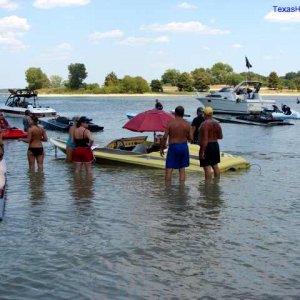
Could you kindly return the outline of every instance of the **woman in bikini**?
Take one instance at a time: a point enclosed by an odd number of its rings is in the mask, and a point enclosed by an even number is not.
[[[48,138],[45,129],[39,126],[38,125],[38,118],[35,116],[30,116],[29,119],[30,128],[29,129],[27,138],[22,138],[19,140],[29,143],[29,146],[27,154],[28,158],[29,167],[30,171],[34,171],[35,169],[35,160],[37,163],[38,167],[38,171],[43,171],[44,151],[43,147],[42,142],[47,142]]]
[[[73,140],[75,145],[75,149],[73,151],[73,160],[76,164],[76,168],[75,172],[78,173],[80,172],[83,166],[84,166],[88,174],[92,172],[92,164],[94,157],[92,152],[91,147],[93,143],[93,139],[91,133],[88,129],[88,122],[89,120],[85,117],[80,117],[77,123],[77,127],[74,131],[73,136]]]
[[[74,138],[74,132],[77,127],[77,123],[79,119],[79,117],[74,117],[73,119],[73,123],[71,127],[69,129],[69,134],[66,146],[66,160],[69,164],[70,163],[73,161],[73,151],[75,147]]]

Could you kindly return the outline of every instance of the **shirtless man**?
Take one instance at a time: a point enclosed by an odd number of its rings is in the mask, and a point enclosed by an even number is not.
[[[29,124],[30,126],[28,130],[28,134],[27,138],[22,138],[18,140],[20,140],[29,143],[28,153],[27,154],[30,172],[35,170],[35,161],[37,161],[38,169],[38,171],[43,171],[44,151],[43,147],[42,142],[49,140],[48,139],[45,129],[39,126],[38,125],[38,118],[34,115],[29,117]]]
[[[211,107],[205,107],[203,111],[204,113],[205,121],[200,125],[199,140],[200,149],[199,153],[200,167],[203,167],[205,174],[205,179],[212,179],[212,170],[213,168],[214,177],[220,177],[220,171],[218,165],[220,162],[220,152],[219,148],[218,139],[222,139],[223,137],[221,126],[216,121],[212,120],[213,110]]]
[[[167,154],[166,165],[166,177],[165,175],[166,182],[171,183],[173,169],[179,169],[179,178],[180,182],[185,182],[185,168],[189,166],[189,151],[187,142],[192,140],[193,136],[192,135],[191,127],[188,122],[183,119],[184,113],[184,109],[181,105],[175,108],[175,119],[170,121],[166,129],[163,137],[161,143],[161,155],[163,156],[163,151],[166,147],[167,140],[169,140],[169,146]]]

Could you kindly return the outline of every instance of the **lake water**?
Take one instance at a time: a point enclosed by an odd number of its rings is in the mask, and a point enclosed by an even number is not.
[[[299,120],[292,126],[265,127],[230,124],[222,124],[224,138],[220,143],[221,151],[241,155],[252,164],[251,168],[240,172],[223,174],[220,181],[206,184],[202,175],[188,174],[186,185],[179,185],[177,173],[170,187],[164,185],[164,171],[139,167],[97,164],[93,166],[93,174],[90,178],[83,175],[75,176],[73,166],[65,163],[63,153],[56,160],[51,142],[46,143],[45,171],[42,175],[28,173],[25,142],[5,141],[8,186],[5,218],[0,224],[0,299],[300,299],[300,234],[300,202],[299,181],[300,155]],[[53,107],[63,116],[85,115],[93,118],[94,122],[105,127],[104,132],[93,134],[97,144],[104,145],[114,138],[137,135],[121,128],[126,121],[125,112],[139,112],[152,108],[154,104],[154,98],[139,97],[127,98],[41,98],[41,104]],[[170,97],[161,97],[165,110],[171,110],[181,103],[193,116],[199,104],[193,97]],[[300,105],[296,105],[296,97],[277,98],[278,103],[285,103],[300,112]],[[48,131],[49,136],[67,137],[67,135]],[[21,120],[9,119],[12,125],[21,126]]]

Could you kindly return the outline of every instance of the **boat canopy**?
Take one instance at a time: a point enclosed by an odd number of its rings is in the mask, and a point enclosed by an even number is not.
[[[7,90],[11,93],[10,94],[6,101],[5,105],[10,106],[21,106],[27,107],[28,103],[29,105],[28,99],[32,98],[35,106],[36,99],[38,94],[34,91],[29,89],[19,89],[15,90],[13,89],[9,89]],[[25,105],[23,104],[26,104],[26,106]]]

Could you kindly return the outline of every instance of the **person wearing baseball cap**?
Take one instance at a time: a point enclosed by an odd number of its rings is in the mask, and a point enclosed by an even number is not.
[[[205,179],[212,179],[212,173],[214,173],[214,177],[220,177],[220,171],[218,165],[220,162],[220,151],[219,147],[218,140],[223,138],[222,129],[218,122],[212,119],[213,113],[213,109],[210,107],[205,107],[203,111],[205,120],[201,125],[199,131],[199,144],[200,148],[199,153],[200,167],[203,167],[205,175]]]
[[[197,117],[194,118],[191,125],[193,135],[193,139],[192,143],[194,144],[198,144],[199,132],[200,125],[204,122],[203,109],[202,107],[198,107],[196,112],[197,116]]]

